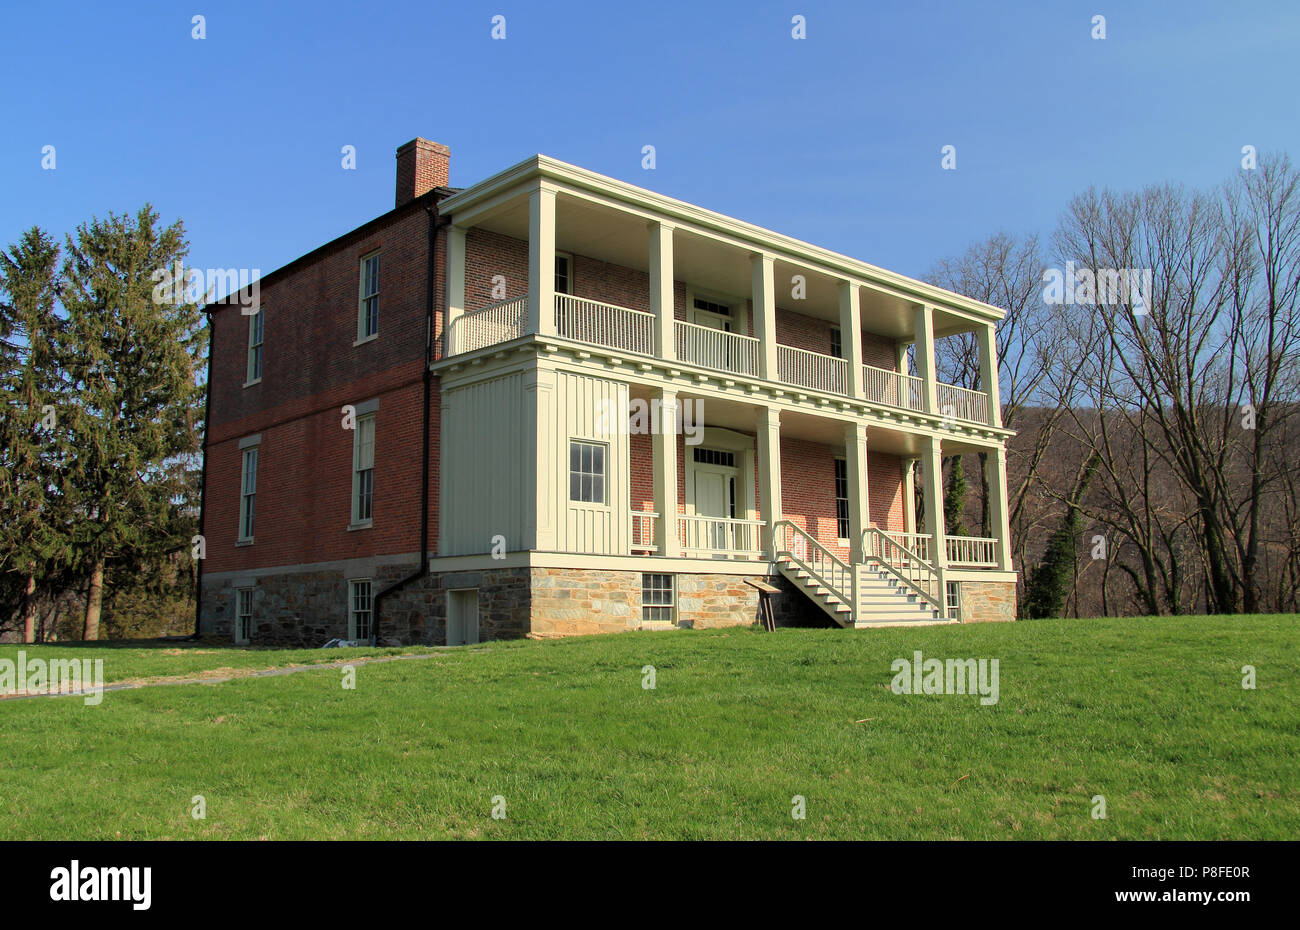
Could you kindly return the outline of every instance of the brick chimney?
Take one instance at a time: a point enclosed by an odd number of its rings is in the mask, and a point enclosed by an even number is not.
[[[448,185],[450,152],[447,146],[418,137],[396,149],[397,162],[395,207],[399,207],[437,187]]]

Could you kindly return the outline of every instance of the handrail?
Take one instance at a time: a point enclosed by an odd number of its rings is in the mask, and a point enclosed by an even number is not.
[[[870,526],[863,531],[862,550],[866,559],[877,564],[915,593],[922,597],[938,610],[940,617],[948,617],[946,605],[938,599],[941,594],[946,602],[946,592],[938,592],[938,574],[934,566],[875,526]],[[897,549],[905,558],[899,558],[897,569],[888,553],[890,549]],[[909,569],[906,575],[901,568],[905,566]]]
[[[936,382],[936,396],[939,407],[938,413],[958,419],[985,424],[991,424],[989,398],[987,393],[941,382]]]
[[[447,357],[461,354],[510,340],[526,334],[527,324],[527,295],[494,302],[485,306],[466,311],[451,319],[444,333],[444,352]]]
[[[834,597],[856,614],[857,606],[853,593],[855,576],[855,570],[799,526],[788,520],[778,520],[774,526],[776,556],[788,558],[829,590]],[[807,560],[800,557],[788,543],[788,536],[791,531],[796,539],[808,544],[810,551]]]
[[[764,524],[762,520],[753,519],[716,517],[696,514],[679,514],[677,518],[679,544],[684,552],[707,552],[716,555],[739,556],[745,558],[754,558],[760,555],[759,535]]]

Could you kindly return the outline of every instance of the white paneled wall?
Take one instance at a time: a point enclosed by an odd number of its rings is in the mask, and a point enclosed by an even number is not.
[[[627,432],[628,386],[617,381],[559,372],[556,376],[554,421],[556,476],[552,505],[557,508],[555,548],[560,551],[616,555],[628,554],[631,543],[630,515],[628,511],[630,472],[629,436]],[[597,504],[570,501],[569,484],[569,441],[577,439],[607,444],[605,503]]]
[[[526,400],[522,375],[514,374],[445,391],[442,396],[439,555],[461,555],[491,552],[493,536],[505,536],[507,552],[525,548],[525,517],[533,496],[528,490],[526,465],[533,454],[534,442],[527,429]]]

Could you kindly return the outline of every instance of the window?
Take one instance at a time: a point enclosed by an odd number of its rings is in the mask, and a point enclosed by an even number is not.
[[[253,588],[239,588],[237,592],[236,614],[234,632],[234,643],[246,646],[251,640],[253,605]]]
[[[378,329],[380,254],[377,252],[363,258],[361,262],[361,276],[358,341],[364,340],[377,335]]]
[[[846,459],[836,457],[834,461],[835,475],[835,485],[834,489],[836,505],[838,539],[849,539],[850,529],[848,491],[847,464]]]
[[[606,454],[607,448],[605,444],[580,441],[570,441],[570,501],[605,504],[606,462]]]
[[[672,622],[675,604],[674,593],[674,576],[670,574],[642,573],[642,622]]]
[[[830,330],[830,355],[836,358],[844,358],[842,342],[842,333],[839,327],[832,327]]]
[[[371,579],[356,579],[349,581],[349,607],[348,640],[367,640],[371,637],[372,613]]]
[[[707,448],[695,447],[693,451],[693,461],[700,464],[716,465],[731,468],[735,468],[735,453],[733,452]]]
[[[254,534],[255,503],[257,475],[258,447],[254,446],[243,451],[239,527],[239,541],[252,541]]]
[[[694,309],[725,316],[731,316],[731,311],[729,305],[699,297],[694,297]]]
[[[374,414],[356,418],[354,433],[353,489],[352,496],[353,501],[351,521],[353,525],[368,525],[372,520],[374,455],[375,449],[375,430],[376,418]]]
[[[259,308],[257,312],[249,317],[248,355],[246,385],[260,381],[262,374],[263,310]]]
[[[947,619],[960,619],[960,582],[946,581],[945,603],[947,610]]]
[[[555,282],[554,289],[556,294],[572,294],[572,257],[568,255],[557,253],[555,257]]]

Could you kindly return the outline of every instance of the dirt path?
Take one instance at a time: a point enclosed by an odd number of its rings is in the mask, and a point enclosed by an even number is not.
[[[204,684],[216,684],[240,679],[282,676],[309,671],[405,660],[420,660],[444,657],[448,653],[428,653],[387,656],[376,656],[264,669],[242,669],[224,668],[214,669],[188,676],[158,676],[147,678],[125,680],[102,685],[102,693],[158,686]],[[0,694],[0,701],[15,700],[30,698],[52,698],[84,696],[100,693],[101,689],[92,688],[48,694]]]

